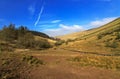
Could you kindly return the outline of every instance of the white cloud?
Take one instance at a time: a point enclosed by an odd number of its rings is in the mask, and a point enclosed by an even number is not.
[[[31,15],[33,15],[35,11],[35,6],[34,5],[30,5],[28,8],[28,12],[29,11]]]
[[[118,17],[106,17],[108,18],[104,18],[99,20],[92,21],[87,24],[80,26],[82,25],[77,25],[75,24],[70,26],[63,24],[59,24],[59,27],[58,28],[48,29],[44,30],[43,32],[44,32],[49,35],[52,36],[58,36],[67,34],[77,32],[82,31],[86,29],[85,27],[88,27],[89,25],[89,30],[91,28],[95,28],[101,26],[110,22],[116,19]],[[44,26],[46,27],[50,26],[48,25]],[[54,28],[56,26],[55,24]],[[52,26],[52,25],[51,24],[51,26]],[[87,28],[87,29],[88,29],[88,28]]]
[[[104,18],[100,20],[96,20],[89,23],[91,24],[88,24],[89,26],[94,27],[98,27],[108,23],[112,21],[118,17],[107,17],[109,18]]]
[[[55,29],[48,29],[44,30],[44,32],[51,36],[56,36],[63,35],[71,33],[80,31],[84,30],[82,26],[78,25],[76,25],[68,26],[63,24],[59,24],[59,28]]]
[[[58,23],[62,21],[60,20],[55,20],[51,21],[51,23]]]
[[[37,19],[34,24],[36,26],[40,20],[44,9],[44,3],[41,8],[38,16]]]

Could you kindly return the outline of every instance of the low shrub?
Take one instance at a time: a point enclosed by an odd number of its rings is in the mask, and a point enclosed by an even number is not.
[[[0,44],[0,53],[5,51],[9,52],[13,52],[14,50],[14,48],[8,44]]]
[[[58,46],[63,44],[64,43],[66,42],[63,40],[58,40],[55,44],[55,46]]]
[[[50,48],[51,47],[50,43],[46,40],[45,39],[35,40],[33,35],[31,33],[27,33],[24,37],[21,37],[18,39],[17,46],[21,48],[28,48],[37,49],[41,49]]]
[[[22,59],[22,61],[24,61],[31,65],[36,65],[40,64],[43,65],[44,64],[42,60],[37,59],[36,57],[27,55],[28,56],[23,56]]]
[[[50,43],[46,40],[42,40],[42,39],[38,41],[34,41],[34,47],[35,49],[39,49],[50,48],[52,47]]]
[[[119,40],[120,40],[120,32],[118,32],[116,36],[116,39]]]
[[[97,39],[102,39],[103,35],[102,34],[98,34],[97,37]]]
[[[114,69],[119,70],[120,68],[120,61],[119,60],[120,58],[114,57],[110,57],[102,56],[104,57],[100,56],[76,56],[78,57],[74,57],[69,60],[70,61],[71,61],[79,63],[80,66],[87,66],[98,67],[108,69]]]
[[[106,42],[105,46],[107,47],[116,48],[118,47],[118,43],[115,41],[111,42]]]
[[[10,64],[10,60],[3,60],[2,65],[9,65]]]

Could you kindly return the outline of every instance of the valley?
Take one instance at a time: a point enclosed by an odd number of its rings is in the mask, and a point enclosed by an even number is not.
[[[63,36],[59,36],[56,38],[49,37],[49,36],[43,33],[29,30],[22,26],[22,27],[17,28],[12,24],[8,25],[8,27],[4,27],[0,32],[0,79],[97,79],[119,79],[120,77],[120,36],[119,38],[120,32],[120,18],[117,19],[107,24],[97,28],[76,33]]]

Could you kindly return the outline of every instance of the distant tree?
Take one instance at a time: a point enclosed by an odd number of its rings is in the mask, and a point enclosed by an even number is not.
[[[4,26],[1,32],[2,39],[6,41],[12,41],[16,39],[17,37],[16,28],[15,30],[15,25],[14,24],[10,24],[7,28],[7,26]]]
[[[27,27],[21,26],[18,28],[18,37],[21,37],[25,35],[28,31]]]
[[[9,26],[4,26],[2,30],[0,30],[0,42],[1,40],[9,42],[16,44],[17,47],[24,48],[30,48],[37,49],[46,48],[50,48],[51,46],[49,42],[45,39],[41,39],[38,41],[35,40],[34,37],[36,34],[37,33],[37,35],[41,35],[42,34],[42,36],[47,37],[47,36],[48,35],[44,36],[45,34],[42,33],[31,31],[28,30],[27,27],[21,26],[20,27],[16,29],[14,24],[10,24]]]
[[[17,39],[17,32],[15,26],[15,24],[10,24],[8,27],[8,28],[10,32],[10,37],[13,39]]]
[[[18,38],[18,41],[17,46],[24,48],[29,48],[34,47],[34,38],[33,34],[30,33],[26,33],[26,34]]]

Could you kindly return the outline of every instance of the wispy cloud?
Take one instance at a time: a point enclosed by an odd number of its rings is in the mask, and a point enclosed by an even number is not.
[[[41,8],[37,19],[35,23],[33,24],[36,26],[40,20],[41,18],[42,12],[43,14],[44,6],[44,2]]]
[[[80,31],[84,30],[83,27],[83,26],[78,25],[74,25],[70,26],[62,24],[59,24],[59,28],[55,29],[48,29],[44,30],[44,32],[51,36],[56,36],[63,35],[71,33]]]
[[[109,18],[104,18],[100,20],[91,21],[88,25],[89,26],[94,27],[98,27],[108,23],[112,21],[118,17],[107,17]]]
[[[63,20],[55,20],[51,21],[51,23],[58,23],[62,21]]]
[[[31,5],[28,7],[28,11],[29,11],[31,15],[33,15],[35,11],[35,5]]]
[[[77,32],[82,31],[86,29],[87,28],[84,28],[89,26],[91,28],[95,28],[101,26],[110,22],[116,19],[118,17],[106,17],[108,18],[104,18],[99,20],[92,21],[87,24],[83,25],[75,25],[77,24],[72,25],[68,26],[70,25],[61,24],[60,23],[58,28],[48,29],[44,30],[43,32],[44,32],[49,35],[52,36],[58,36],[67,34]],[[46,25],[46,27],[47,27],[47,26]]]

